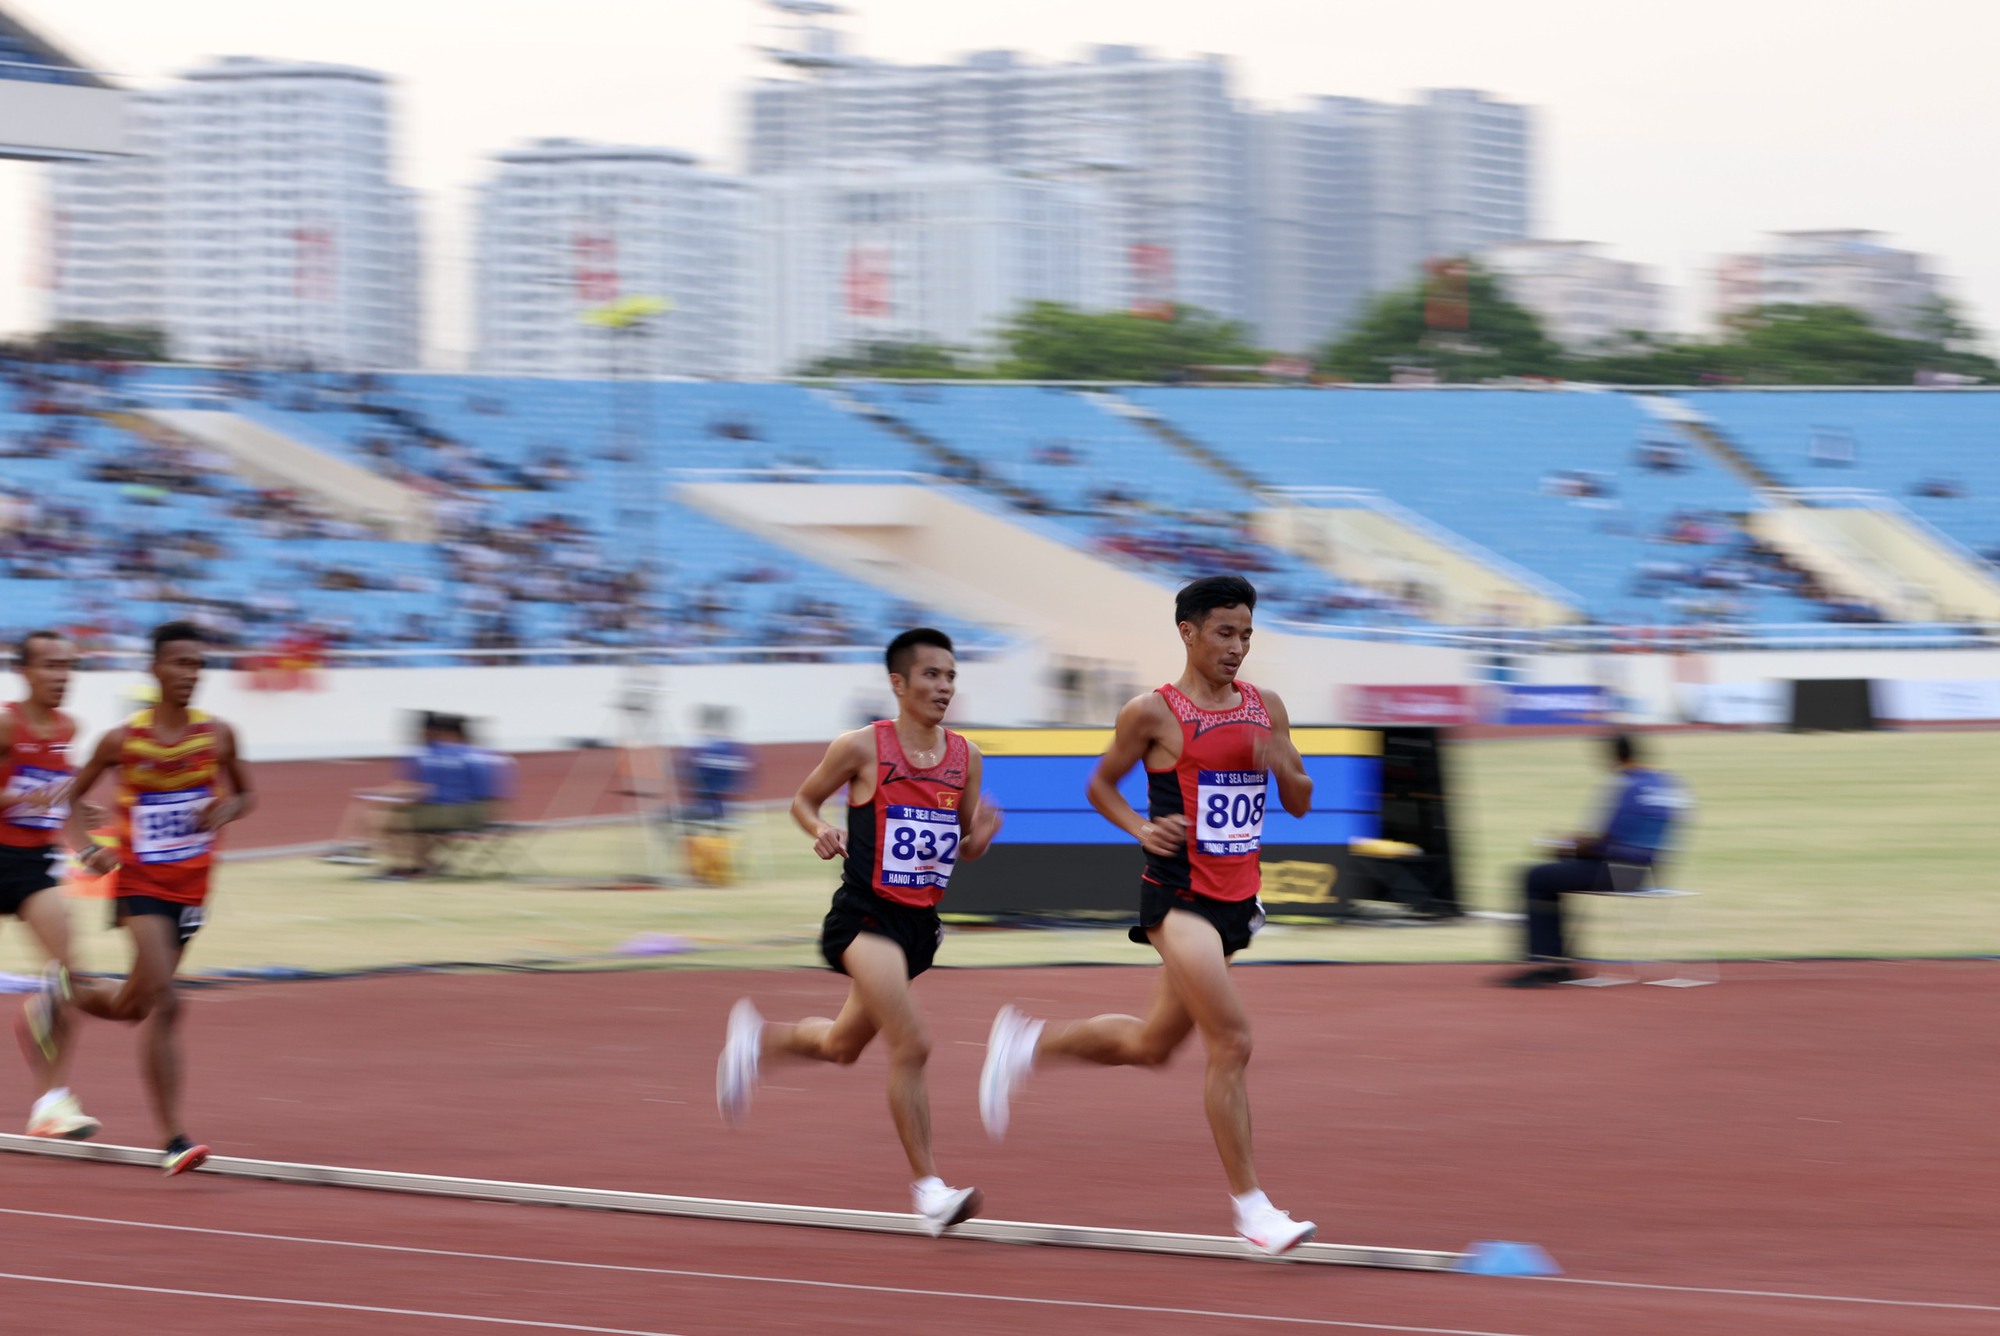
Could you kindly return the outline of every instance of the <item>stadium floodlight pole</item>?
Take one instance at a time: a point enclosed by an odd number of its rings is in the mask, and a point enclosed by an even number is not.
[[[619,484],[616,524],[621,546],[636,573],[636,622],[643,642],[656,631],[665,590],[659,540],[665,474],[655,457],[652,405],[655,388],[643,350],[657,320],[672,309],[672,303],[659,296],[629,296],[584,311],[582,321],[607,330],[612,356],[614,458],[618,461]],[[680,815],[679,792],[664,731],[666,688],[659,659],[643,655],[628,659],[615,702],[628,791],[633,799],[645,849],[644,883],[669,884],[674,851],[672,833]]]

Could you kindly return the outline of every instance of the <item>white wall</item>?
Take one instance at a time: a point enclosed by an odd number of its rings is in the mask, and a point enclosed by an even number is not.
[[[611,666],[359,669],[329,671],[320,692],[253,692],[246,674],[217,670],[205,676],[196,704],[236,724],[251,761],[397,755],[409,746],[409,711],[440,710],[483,721],[486,741],[508,750],[535,751],[616,738],[624,670]],[[1602,684],[1632,702],[1636,723],[1679,723],[1690,683],[1748,684],[1804,678],[1863,678],[1959,684],[2000,679],[2000,650],[1962,651],[1751,652],[1702,655],[1545,655],[1520,660],[1523,681],[1554,685]],[[694,732],[697,710],[710,704],[733,708],[738,736],[751,743],[816,742],[892,708],[882,668],[871,664],[712,664],[662,669],[658,677],[665,740],[686,741]],[[1347,685],[1469,685],[1476,661],[1458,651],[1369,642],[1286,637],[1288,654],[1248,677],[1282,692],[1295,724],[1339,723]],[[1046,658],[1030,646],[991,660],[963,662],[953,724],[1021,727],[1057,718]],[[132,691],[150,679],[136,671],[83,673],[74,679],[67,707],[91,736],[130,713]],[[1170,677],[1178,666],[1172,638],[1166,635],[1145,687]]]
[[[248,674],[217,670],[205,675],[195,703],[238,727],[248,760],[367,757],[400,754],[411,744],[409,711],[434,710],[461,714],[483,723],[483,742],[517,752],[573,746],[580,739],[616,740],[620,726],[616,703],[623,698],[625,671],[615,666],[337,669],[324,674],[322,691],[261,692],[250,689]],[[879,715],[892,707],[882,666],[878,664],[714,664],[661,669],[656,677],[665,740],[690,740],[701,706],[732,706],[738,736],[750,743],[821,741],[856,723],[864,712]],[[1020,656],[963,665],[953,723],[1006,725],[1042,718],[1045,673]],[[136,671],[82,673],[73,679],[67,707],[92,736],[135,709],[130,693],[151,679]]]

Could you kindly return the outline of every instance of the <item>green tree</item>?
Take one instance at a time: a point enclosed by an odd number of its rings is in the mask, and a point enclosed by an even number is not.
[[[1902,338],[1878,329],[1859,311],[1839,305],[1778,305],[1758,308],[1730,318],[1719,340],[1682,342],[1646,340],[1617,355],[1574,359],[1567,370],[1573,378],[1620,384],[1694,384],[1715,380],[1757,385],[1911,385],[1922,372],[1941,372],[1993,380],[2000,367],[1972,347],[1976,334],[1946,306],[1931,312],[1916,338]]]
[[[805,377],[860,376],[894,379],[968,379],[990,374],[972,361],[970,351],[954,346],[927,342],[873,341],[856,344],[838,353],[822,356],[802,366],[795,374]]]
[[[67,321],[57,323],[41,340],[42,346],[56,356],[80,360],[101,359],[149,362],[169,361],[164,332],[152,326],[116,326],[82,322]]]
[[[1175,306],[1165,319],[1120,312],[1087,312],[1056,302],[1035,302],[1019,310],[1002,329],[1002,340],[1009,353],[998,368],[1000,375],[1015,379],[1161,381],[1184,379],[1226,379],[1254,374],[1267,356],[1251,342],[1243,326],[1189,306]]]
[[[1409,286],[1380,296],[1348,331],[1319,348],[1314,360],[1318,370],[1359,382],[1386,382],[1401,368],[1422,368],[1446,383],[1476,383],[1504,377],[1559,376],[1564,360],[1562,349],[1546,336],[1534,315],[1508,297],[1497,277],[1470,261],[1464,267],[1463,292],[1450,294],[1449,303],[1458,306],[1463,328],[1441,330],[1432,326],[1439,304],[1435,280],[1427,276]]]

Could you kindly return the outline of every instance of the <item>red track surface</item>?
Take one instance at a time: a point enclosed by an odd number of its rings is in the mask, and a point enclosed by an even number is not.
[[[238,852],[328,841],[335,837],[350,792],[386,783],[396,776],[396,761],[381,760],[266,762],[252,768],[259,795],[259,810],[229,833],[229,847]],[[617,791],[615,750],[528,753],[517,756],[516,795],[508,808],[512,819],[530,821],[629,812],[633,800]],[[758,801],[790,796],[792,785],[812,768],[824,751],[824,743],[774,745],[757,748],[758,766],[748,799]]]
[[[1992,1153],[1991,964],[1844,966],[1840,974],[1700,989],[1517,994],[1480,987],[1481,970],[1451,967],[1295,967],[1238,972],[1261,1037],[1253,1072],[1261,1166],[1279,1204],[1317,1219],[1327,1241],[1451,1249],[1485,1237],[1540,1242],[1569,1269],[1555,1282],[1157,1258],[439,1201],[0,1156],[0,1328],[94,1333],[430,1332],[537,1329],[677,1333],[897,1330],[1196,1333],[1297,1329],[1511,1333],[1962,1333],[2000,1331],[2000,1286],[1992,1269],[2000,1168]],[[196,994],[190,1008],[193,1128],[221,1152],[252,1157],[796,1203],[902,1210],[905,1173],[884,1113],[879,1055],[852,1069],[773,1067],[746,1129],[725,1131],[712,1108],[712,1065],[728,1001],[747,989],[773,1017],[830,1011],[841,992],[831,975],[690,972],[583,976],[444,976],[239,987]],[[1140,969],[937,971],[918,985],[937,1040],[932,1079],[938,1142],[948,1178],[981,1184],[994,1217],[1218,1233],[1227,1227],[1222,1183],[1199,1111],[1199,1054],[1163,1072],[1049,1069],[1027,1089],[1005,1146],[985,1142],[972,1098],[987,1019],[1004,998],[1061,1016],[1137,1004],[1150,980]],[[89,1027],[77,1082],[114,1142],[150,1142],[127,1033]],[[0,1084],[0,1098],[22,1104],[19,1078]]]

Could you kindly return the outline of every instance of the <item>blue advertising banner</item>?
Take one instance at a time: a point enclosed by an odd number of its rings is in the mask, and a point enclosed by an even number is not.
[[[1509,686],[1505,691],[1501,721],[1508,725],[1590,725],[1604,723],[1614,707],[1611,695],[1604,687],[1593,685],[1560,686],[1554,685]]]

